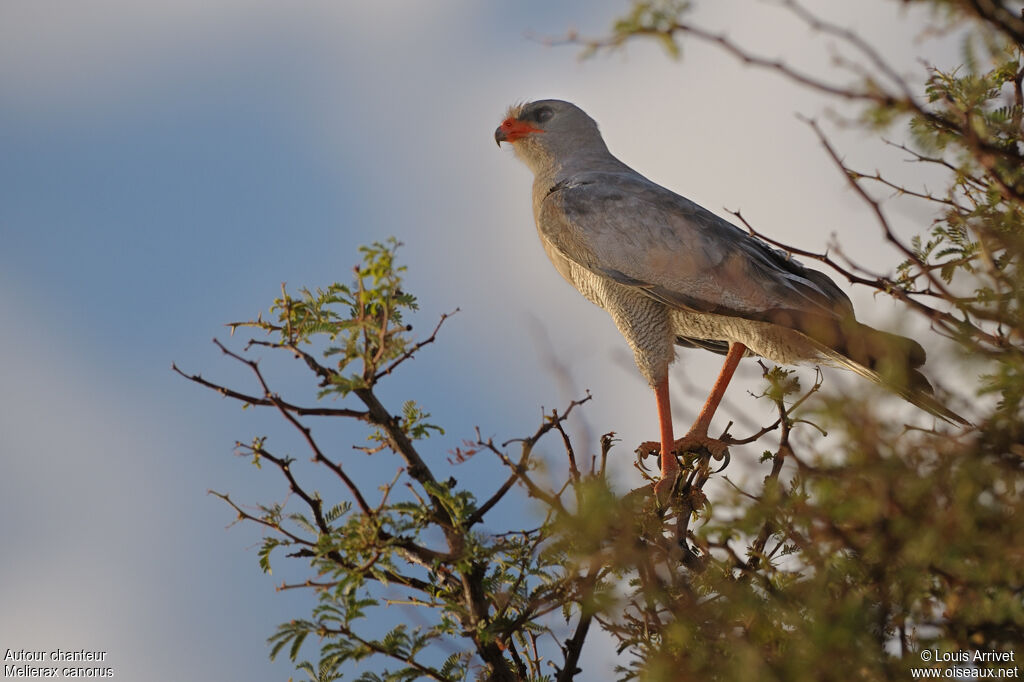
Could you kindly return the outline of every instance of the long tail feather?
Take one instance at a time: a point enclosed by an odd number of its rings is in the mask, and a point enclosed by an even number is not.
[[[841,342],[824,346],[823,353],[832,363],[850,370],[891,390],[918,407],[948,422],[970,427],[971,423],[941,403],[935,396],[929,381],[918,369],[925,361],[925,351],[917,342],[909,338],[877,330],[856,322],[843,323]]]

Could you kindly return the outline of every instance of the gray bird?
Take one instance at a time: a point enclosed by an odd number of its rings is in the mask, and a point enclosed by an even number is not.
[[[574,104],[558,100],[542,100],[512,106],[494,135],[498,145],[506,141],[533,172],[533,212],[543,247],[558,272],[589,300],[607,311],[633,351],[636,365],[655,392],[660,429],[661,477],[654,490],[662,501],[670,493],[679,470],[675,454],[703,447],[718,456],[725,451],[725,442],[708,437],[709,423],[742,356],[752,353],[779,364],[819,363],[848,369],[885,386],[921,408],[947,421],[968,424],[933,397],[928,381],[918,369],[926,360],[923,348],[911,339],[877,330],[857,322],[851,302],[828,276],[807,267],[689,200],[645,178],[610,154],[594,120]],[[726,355],[725,364],[696,422],[682,439],[673,440],[667,369],[674,358],[674,345],[702,348]]]

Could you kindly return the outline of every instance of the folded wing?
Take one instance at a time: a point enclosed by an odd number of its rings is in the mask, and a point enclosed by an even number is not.
[[[613,173],[582,173],[553,187],[541,204],[541,234],[563,255],[595,273],[641,289],[650,296],[678,309],[777,323],[799,330],[816,317],[835,320],[854,317],[850,299],[825,275],[809,269],[692,202],[631,172]]]

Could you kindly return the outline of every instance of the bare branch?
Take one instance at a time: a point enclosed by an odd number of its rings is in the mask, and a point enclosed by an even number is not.
[[[814,31],[834,36],[859,51],[878,71],[886,76],[908,101],[913,101],[914,95],[905,79],[883,58],[879,52],[859,35],[853,31],[828,22],[815,15],[802,5],[794,0],[780,0],[780,5],[788,9],[810,27]]]
[[[550,430],[556,428],[561,432],[570,456],[571,468],[576,471],[576,481],[579,477],[579,472],[576,466],[571,444],[561,425],[569,416],[575,408],[589,401],[593,397],[588,393],[584,398],[572,401],[561,416],[554,409],[551,416],[547,417],[535,433],[527,438],[507,441],[501,445],[505,447],[513,442],[523,442],[519,462],[514,464],[490,439],[485,441],[478,435],[476,445],[487,449],[497,455],[508,468],[513,472],[493,495],[469,517],[467,528],[483,520],[484,515],[497,504],[512,487],[517,480],[522,480],[533,495],[545,501],[551,501],[564,511],[558,496],[545,492],[531,480],[526,473],[529,460],[536,442]]]
[[[266,398],[242,393],[205,379],[199,374],[188,375],[172,362],[172,370],[188,380],[213,390],[226,397],[232,398],[244,403],[253,405],[281,407],[299,416],[318,416],[347,417],[364,421],[368,420],[368,412],[341,408],[313,407],[304,407],[295,405],[280,399],[275,403]],[[215,343],[220,344],[215,339]]]
[[[443,314],[432,332],[427,338],[420,341],[403,353],[384,368],[378,371],[373,378],[374,384],[383,377],[392,373],[401,364],[412,357],[422,348],[427,345],[435,342],[437,335],[445,321],[461,310],[457,308],[451,312]]]

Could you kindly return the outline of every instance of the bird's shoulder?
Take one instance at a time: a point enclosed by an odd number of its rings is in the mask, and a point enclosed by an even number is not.
[[[659,214],[673,222],[685,219],[695,220],[698,227],[714,227],[714,215],[688,199],[652,181],[630,169],[626,168],[619,170],[584,171],[562,176],[544,189],[543,203],[559,208],[570,220],[582,220],[589,216],[599,217],[601,224],[614,224],[638,211],[643,215]]]

